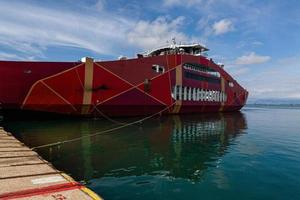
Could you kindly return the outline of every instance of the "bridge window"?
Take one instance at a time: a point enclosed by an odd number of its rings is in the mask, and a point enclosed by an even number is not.
[[[220,77],[220,73],[209,67],[201,64],[195,63],[185,63],[183,66],[184,69],[188,69],[194,71],[205,73],[213,76],[221,78]]]
[[[221,82],[219,78],[211,77],[201,76],[201,75],[189,72],[185,72],[185,76],[186,78],[200,81],[204,81],[210,83],[216,84],[220,84]]]

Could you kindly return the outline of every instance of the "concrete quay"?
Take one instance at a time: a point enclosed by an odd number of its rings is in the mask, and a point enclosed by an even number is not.
[[[41,199],[45,200],[100,200],[101,198],[89,189],[74,180],[66,174],[56,169],[48,162],[40,157],[38,154],[27,147],[10,134],[5,131],[0,126],[0,199],[16,199],[29,200],[27,199],[37,200]]]

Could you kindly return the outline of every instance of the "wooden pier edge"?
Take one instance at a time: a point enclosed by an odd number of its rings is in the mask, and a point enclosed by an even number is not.
[[[103,200],[97,194],[83,185],[77,182],[70,176],[54,168],[52,164],[43,159],[35,152],[30,149],[1,127],[0,128],[0,199],[32,199],[36,200],[43,199],[49,199],[57,200],[61,199],[68,200],[66,199],[91,200]]]

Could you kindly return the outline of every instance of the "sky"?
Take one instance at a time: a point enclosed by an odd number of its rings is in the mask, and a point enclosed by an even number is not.
[[[250,99],[276,98],[281,99],[300,99],[300,1],[296,0],[175,0],[84,0],[63,0],[59,1],[45,0],[41,1],[37,0],[0,0],[0,60],[30,60],[53,61],[76,61],[86,56],[92,57],[98,60],[111,60],[116,59],[121,55],[134,58],[135,54],[157,47],[165,45],[175,37],[178,43],[193,43],[198,42],[207,46],[210,50],[207,54],[216,62],[225,63],[225,69],[244,87],[250,92]]]

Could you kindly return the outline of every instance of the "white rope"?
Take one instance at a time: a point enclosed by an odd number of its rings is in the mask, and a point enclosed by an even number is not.
[[[121,124],[125,125],[127,123],[123,122],[120,122],[113,119],[109,117],[99,110],[95,104],[92,104],[94,108],[92,109],[94,109],[103,117],[109,121],[110,121],[116,124]]]
[[[91,134],[75,138],[68,140],[60,141],[43,145],[37,146],[30,149],[33,150],[47,147],[56,146],[62,144],[69,143],[81,140],[84,138],[91,137],[98,135],[115,131],[132,125],[140,123],[153,117],[167,110],[174,105],[175,105],[176,101],[174,103],[166,107],[160,111],[144,118],[137,120],[133,122],[129,123],[113,128]]]

